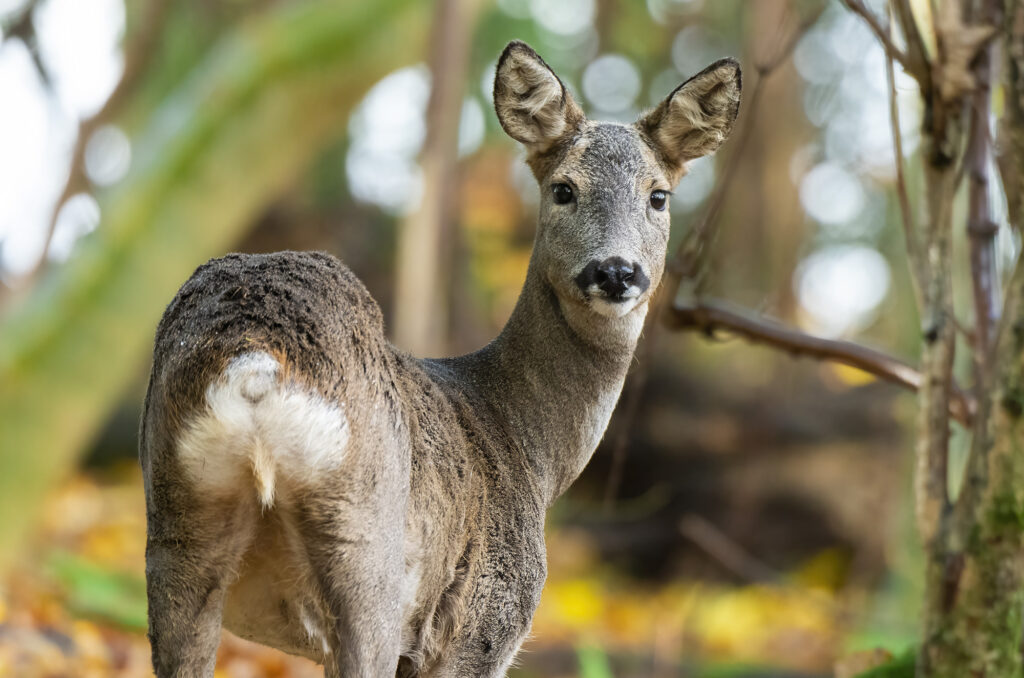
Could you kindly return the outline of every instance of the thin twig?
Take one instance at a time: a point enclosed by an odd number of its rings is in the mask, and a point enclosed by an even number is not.
[[[975,60],[973,70],[976,87],[971,99],[970,131],[967,158],[970,179],[968,187],[969,200],[967,230],[969,238],[971,273],[975,315],[975,350],[976,362],[983,371],[989,366],[995,326],[998,322],[1000,297],[995,268],[995,239],[998,229],[993,217],[989,189],[992,149],[989,122],[992,76],[992,59],[994,48],[991,44],[981,50]],[[999,11],[990,3],[985,3],[988,14]],[[986,20],[996,23],[999,17],[988,16]]]
[[[912,73],[911,64],[907,54],[901,50],[893,43],[890,33],[873,13],[863,4],[862,0],[842,0],[848,9],[863,18],[869,28],[884,48],[890,58],[899,62],[908,73]]]
[[[746,105],[740,128],[736,132],[727,161],[722,170],[718,181],[701,214],[685,237],[681,240],[669,262],[666,286],[669,290],[676,290],[682,281],[696,277],[699,264],[703,259],[701,255],[707,248],[707,240],[710,228],[717,220],[735,176],[757,120],[756,113],[760,104],[764,86],[770,76],[789,58],[800,39],[819,18],[823,10],[823,5],[818,11],[804,19],[788,38],[782,41],[772,57],[756,61],[755,66],[757,77],[750,94],[746,99]]]
[[[899,25],[907,43],[906,63],[902,64],[908,73],[918,81],[927,100],[931,89],[931,67],[924,40],[918,26],[911,7],[910,0],[891,0],[895,8]]]
[[[908,193],[903,162],[903,147],[899,116],[899,110],[895,83],[894,60],[891,54],[886,59],[886,71],[890,102],[889,110],[891,131],[894,145],[897,193],[913,290],[918,308],[922,308],[923,299],[921,290],[924,279],[924,274],[920,238]],[[890,6],[889,19],[890,30],[892,25],[891,8]]]
[[[992,394],[996,386],[996,352],[1001,314],[1001,292],[995,264],[995,240],[998,230],[993,217],[993,207],[989,198],[989,186],[993,152],[993,141],[989,124],[991,109],[991,91],[994,81],[995,45],[989,44],[980,51],[971,66],[976,88],[971,97],[969,139],[965,162],[969,167],[967,231],[975,318],[973,349],[978,410],[961,491],[954,508],[954,516],[947,546],[957,553],[965,546],[968,534],[974,522],[977,506],[988,485],[989,461],[992,445],[988,427],[993,406]],[[999,26],[1002,20],[1002,3],[997,0],[984,0],[977,8],[982,15],[977,19],[990,25]]]
[[[680,533],[699,547],[727,569],[746,583],[777,582],[782,578],[777,571],[747,551],[717,527],[702,517],[695,514],[688,514],[682,518],[678,526]]]
[[[857,368],[912,391],[918,390],[923,382],[923,375],[909,364],[883,352],[849,341],[827,339],[810,335],[767,318],[750,314],[714,300],[702,299],[697,303],[673,305],[667,317],[671,327],[678,330],[698,330],[712,337],[719,329],[755,342],[780,349],[792,354],[836,362]],[[951,416],[965,425],[969,425],[975,405],[970,396],[955,386],[949,408]]]

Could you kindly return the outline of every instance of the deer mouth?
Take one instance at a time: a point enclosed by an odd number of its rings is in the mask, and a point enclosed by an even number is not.
[[[584,297],[595,311],[602,315],[613,317],[621,317],[633,309],[637,304],[639,299],[650,286],[650,280],[639,263],[628,261],[618,256],[606,258],[602,261],[591,260],[576,277],[574,281]]]
[[[630,297],[622,296],[612,297],[598,296],[594,296],[589,299],[589,307],[598,314],[610,318],[620,318],[626,315],[635,309],[639,304],[639,294]]]

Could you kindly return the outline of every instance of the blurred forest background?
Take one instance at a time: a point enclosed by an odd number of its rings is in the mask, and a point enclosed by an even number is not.
[[[348,263],[378,299],[397,344],[422,356],[469,352],[494,337],[511,311],[526,273],[539,192],[514,143],[502,134],[489,101],[495,61],[509,39],[527,40],[555,68],[592,118],[630,121],[716,58],[736,55],[744,67],[745,98],[738,130],[717,156],[696,161],[671,200],[675,244],[702,229],[681,294],[725,299],[824,337],[858,340],[914,361],[920,335],[899,215],[885,52],[861,19],[834,0],[378,0],[0,0],[0,379],[0,563],[0,676],[148,676],[143,561],[145,518],[135,441],[154,328],[163,308],[196,265],[230,250],[326,249]],[[923,561],[914,531],[911,499],[913,396],[854,368],[797,358],[720,335],[651,328],[604,441],[586,472],[549,516],[549,583],[514,677],[827,676],[838,658],[867,647],[902,654],[917,637]],[[217,678],[321,675],[314,666],[225,635]],[[918,153],[921,104],[916,82],[896,68],[904,156]],[[1007,271],[1017,249],[998,197],[997,265]],[[952,465],[964,457],[965,435],[954,428]],[[913,193],[923,184],[917,164],[905,176]]]

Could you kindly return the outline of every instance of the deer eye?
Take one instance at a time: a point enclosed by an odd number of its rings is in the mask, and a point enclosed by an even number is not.
[[[572,201],[574,197],[573,190],[568,184],[562,183],[557,183],[552,186],[554,202],[559,205],[566,204]]]
[[[667,201],[667,192],[659,189],[652,192],[650,196],[650,204],[655,210],[662,211],[665,209]]]

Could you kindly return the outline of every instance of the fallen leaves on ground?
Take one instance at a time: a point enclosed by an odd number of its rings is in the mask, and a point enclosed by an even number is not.
[[[549,535],[550,575],[521,666],[547,676],[537,663],[547,650],[589,648],[587,675],[598,673],[600,654],[649,657],[673,667],[693,659],[766,665],[825,673],[840,652],[850,605],[823,572],[827,554],[777,584],[733,587],[681,581],[656,589],[603,571],[584,533],[556,529]],[[139,678],[152,676],[145,630],[145,594],[144,579],[145,515],[140,473],[134,465],[97,477],[81,473],[51,496],[36,539],[0,590],[0,678]],[[308,678],[322,676],[322,669],[309,662],[240,640],[225,632],[214,678]]]

